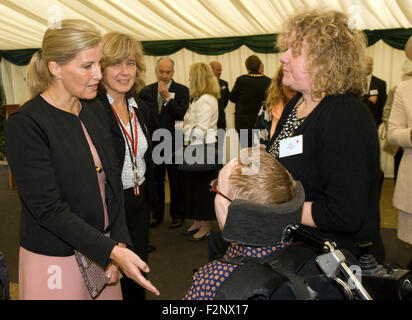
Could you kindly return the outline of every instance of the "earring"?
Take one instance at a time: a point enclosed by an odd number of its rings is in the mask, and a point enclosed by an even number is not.
[[[56,76],[56,80],[58,80],[63,79],[59,76]]]

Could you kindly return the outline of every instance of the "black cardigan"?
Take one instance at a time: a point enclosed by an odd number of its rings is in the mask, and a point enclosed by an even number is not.
[[[110,264],[110,253],[117,242],[130,244],[130,238],[126,227],[121,179],[107,123],[107,117],[100,101],[82,101],[82,107],[79,117],[54,107],[47,103],[39,94],[19,108],[16,113],[11,115],[6,124],[6,152],[9,164],[19,190],[22,208],[20,228],[20,245],[33,252],[51,256],[68,256],[74,254],[74,248],[80,251],[103,266]],[[99,155],[107,179],[106,188],[106,197],[109,219],[109,227],[104,231],[104,211],[95,166],[90,149],[80,122],[84,124]],[[110,239],[103,234],[110,230]]]
[[[235,105],[235,121],[236,129],[253,129],[256,118],[260,109],[266,98],[266,91],[270,84],[271,80],[270,78],[262,74],[261,76],[256,77],[249,75],[242,75],[237,78],[230,94],[230,99]]]
[[[379,187],[380,163],[380,150],[376,127],[369,112],[366,107],[357,96],[350,94],[325,97],[296,131],[294,135],[303,135],[303,153],[278,159],[289,171],[295,179],[301,181],[304,187],[307,201],[313,201],[312,210],[312,218],[319,229],[307,228],[316,235],[336,242],[340,248],[346,249],[357,255],[361,252],[355,246],[358,241],[374,241],[373,253],[378,260],[383,263],[384,253],[383,245],[380,235]],[[287,104],[277,126],[276,131],[266,148],[269,149],[296,103],[302,94],[298,94]]]

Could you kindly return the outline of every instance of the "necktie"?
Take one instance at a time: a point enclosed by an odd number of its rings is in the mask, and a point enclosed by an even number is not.
[[[158,110],[160,114],[162,107],[163,103],[163,99],[161,95],[159,95],[158,102]]]

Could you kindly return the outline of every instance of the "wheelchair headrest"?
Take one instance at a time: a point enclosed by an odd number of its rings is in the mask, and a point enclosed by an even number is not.
[[[296,185],[293,191],[293,195],[291,200],[287,202],[279,204],[265,205],[241,199],[235,199],[229,207],[226,222],[221,234],[226,241],[234,242],[246,245],[259,246],[268,246],[275,245],[282,241],[284,229],[290,224],[295,224],[299,225],[301,221],[302,209],[305,198],[305,194],[302,184],[296,180]]]

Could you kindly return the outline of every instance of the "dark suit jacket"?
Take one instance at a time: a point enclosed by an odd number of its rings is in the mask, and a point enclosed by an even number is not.
[[[369,90],[369,92],[364,96],[363,101],[367,106],[371,113],[374,119],[377,126],[379,126],[382,120],[383,109],[385,105],[387,97],[386,86],[386,82],[372,75]],[[368,100],[372,96],[377,96],[378,98],[376,104]]]
[[[125,220],[124,203],[120,173],[112,143],[112,138],[108,129],[107,116],[99,100],[82,101],[83,106],[78,117],[48,104],[41,96],[38,95],[17,110],[8,120],[6,126],[6,151],[10,167],[17,184],[22,207],[20,227],[20,245],[30,251],[48,256],[73,256],[75,248],[103,266],[110,264],[110,253],[117,242],[131,243]],[[109,227],[104,231],[104,212],[95,165],[81,123],[85,126],[99,155],[106,177],[106,201],[108,209]],[[110,238],[103,235],[110,230]]]
[[[225,109],[227,106],[230,97],[230,93],[227,81],[220,79],[218,79],[218,80],[220,87],[220,91],[221,97],[218,101],[219,114],[217,126],[219,128],[226,129]]]
[[[246,75],[242,75],[237,78],[230,95],[230,101],[235,102],[235,125],[236,129],[253,129],[257,116],[262,104],[266,98],[266,91],[270,83],[271,79],[264,75],[257,77]]]
[[[169,92],[175,92],[175,97],[166,104],[164,104],[161,110],[160,115],[159,113],[157,101],[158,101],[158,83],[156,82],[149,85],[144,88],[139,94],[139,96],[151,109],[158,121],[158,127],[168,129],[173,135],[174,129],[175,121],[183,121],[183,118],[189,106],[189,90],[187,87],[172,80],[172,82],[169,88]]]
[[[137,115],[138,120],[148,144],[148,148],[145,154],[146,171],[145,178],[148,185],[148,199],[150,206],[156,208],[157,198],[155,197],[156,193],[154,190],[156,190],[153,168],[152,153],[153,148],[151,139],[153,132],[158,126],[158,124],[152,112],[142,99],[136,96],[133,96],[138,106],[135,110]],[[103,105],[108,117],[109,126],[112,136],[113,143],[117,158],[119,168],[122,170],[125,158],[125,144],[124,137],[105,93],[97,95],[97,97]]]

